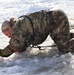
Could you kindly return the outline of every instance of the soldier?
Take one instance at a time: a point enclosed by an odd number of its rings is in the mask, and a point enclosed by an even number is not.
[[[7,20],[3,22],[1,29],[4,34],[10,38],[11,38],[9,42],[9,45],[2,50],[1,48],[0,51],[0,56],[6,57],[17,51],[20,52],[22,52],[26,50],[26,48],[32,44],[33,46],[36,45],[43,43],[49,34],[50,34],[51,37],[56,44],[59,50],[60,51],[65,52],[69,52],[69,51],[73,52],[74,46],[74,40],[72,39],[74,36],[74,34],[72,33],[70,33],[70,31],[68,19],[64,12],[60,10],[48,11],[42,10],[38,12],[37,12],[22,16],[16,19],[15,18],[11,18],[8,22]]]

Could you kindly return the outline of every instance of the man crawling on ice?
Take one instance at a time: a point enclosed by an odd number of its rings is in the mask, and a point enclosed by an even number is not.
[[[9,46],[8,44],[4,49],[0,49],[0,56],[6,57],[17,51],[20,52],[21,52],[25,51],[28,46],[33,45],[33,46],[43,43],[49,34],[50,34],[51,37],[56,44],[59,50],[59,51],[66,52],[74,52],[74,40],[72,39],[74,36],[74,34],[72,33],[70,33],[69,23],[68,19],[66,15],[63,11],[59,10],[55,10],[51,11],[41,10],[41,11],[29,14],[30,15],[25,15],[18,18],[17,19],[13,18],[12,18],[9,20],[4,21],[2,25],[1,29],[3,33],[4,34],[10,38],[11,38],[9,42]]]

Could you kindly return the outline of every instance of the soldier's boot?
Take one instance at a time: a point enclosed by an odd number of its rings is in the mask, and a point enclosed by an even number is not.
[[[49,29],[50,31],[50,35],[54,41],[56,43],[59,50],[60,51],[65,52],[74,51],[74,40],[70,40],[70,31],[68,19],[66,15],[61,11],[56,11],[52,12],[52,14],[50,16],[50,25]],[[72,38],[72,35],[71,36]]]

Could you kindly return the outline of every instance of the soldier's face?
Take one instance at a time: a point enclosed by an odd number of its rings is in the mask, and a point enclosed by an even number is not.
[[[3,32],[3,34],[4,34],[10,38],[12,35],[12,29],[9,25]]]

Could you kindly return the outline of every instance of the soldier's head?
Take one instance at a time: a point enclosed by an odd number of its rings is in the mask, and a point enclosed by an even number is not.
[[[13,32],[12,28],[13,24],[9,21],[7,20],[5,21],[4,21],[1,27],[1,29],[3,33],[4,34],[10,38],[12,35],[12,30]]]

